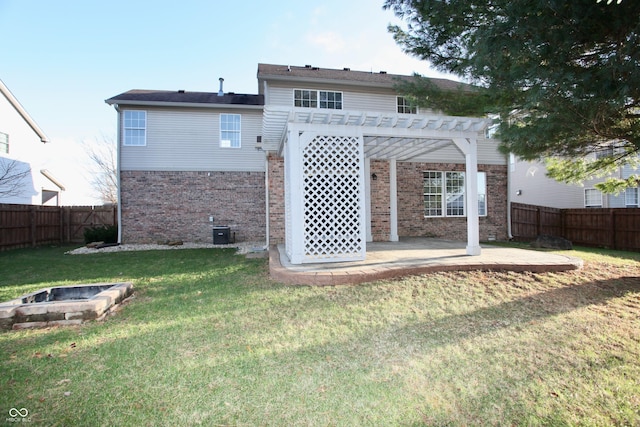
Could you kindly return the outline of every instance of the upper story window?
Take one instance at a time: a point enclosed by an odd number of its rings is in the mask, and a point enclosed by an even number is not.
[[[608,147],[601,148],[596,151],[595,154],[597,160],[604,158],[613,156],[614,154],[614,150],[612,146],[608,146]]]
[[[639,190],[638,186],[633,188],[627,188],[625,191],[625,206],[628,207],[636,207],[640,206],[639,201]]]
[[[9,135],[5,133],[0,132],[0,153],[8,154],[9,152]]]
[[[123,145],[128,146],[146,146],[146,128],[147,116],[146,111],[140,110],[123,110],[124,122],[124,134]]]
[[[241,114],[220,114],[220,148],[241,148]]]
[[[465,186],[465,172],[457,172],[427,171],[423,173],[423,192],[425,211],[425,216],[430,217],[438,216],[453,217],[466,216],[465,201],[466,203]],[[486,190],[486,172],[478,172],[477,178],[478,194],[478,212],[479,216],[487,216]]]
[[[602,194],[599,190],[591,188],[592,189],[585,189],[584,192],[585,196],[584,200],[585,207],[598,207],[596,208],[602,207]]]
[[[410,104],[408,100],[405,97],[399,96],[397,98],[397,111],[398,113],[407,114],[417,114],[417,107]]]
[[[320,108],[331,109],[338,109],[338,110],[342,109],[342,93],[340,92],[323,91],[319,91],[320,104],[319,105]]]
[[[342,100],[343,96],[342,92],[324,91],[297,89],[294,92],[294,106],[297,107],[317,108],[328,109],[342,109]]]

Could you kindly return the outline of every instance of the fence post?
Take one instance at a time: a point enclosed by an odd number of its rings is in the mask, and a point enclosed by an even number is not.
[[[615,213],[614,209],[609,209],[609,231],[610,235],[611,245],[610,244],[611,249],[617,249],[616,242],[616,236],[615,217]]]
[[[37,237],[36,233],[37,229],[36,216],[36,206],[32,205],[29,210],[30,212],[30,235],[32,247],[36,247],[37,245]]]
[[[536,208],[536,235],[539,236],[541,235],[541,209],[538,205]]]
[[[64,220],[64,209],[61,205],[59,208],[59,238],[60,244],[64,244],[64,226],[63,228]]]

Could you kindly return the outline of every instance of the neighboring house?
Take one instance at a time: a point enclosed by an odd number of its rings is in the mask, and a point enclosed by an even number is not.
[[[60,205],[60,194],[65,188],[44,166],[43,143],[49,142],[47,137],[1,80],[0,83],[0,203],[43,205]]]
[[[497,151],[498,141],[485,138],[487,119],[454,117],[412,107],[394,89],[397,79],[413,77],[357,71],[258,64],[258,95],[240,95],[220,92],[154,91],[132,90],[106,100],[118,110],[119,136],[120,226],[121,242],[146,242],[178,239],[211,242],[213,225],[229,225],[239,241],[265,241],[269,244],[283,243],[292,263],[340,261],[364,259],[367,241],[396,241],[401,236],[430,236],[467,241],[467,254],[480,254],[479,240],[507,239],[507,159]],[[434,78],[439,87],[454,89],[459,83]]]
[[[593,186],[598,182],[602,182],[604,178],[589,180],[581,184],[564,184],[546,176],[546,169],[544,161],[524,161],[511,154],[509,161],[510,175],[510,201],[520,203],[558,208],[612,208],[639,207],[639,192],[638,187],[630,188],[619,194],[604,194]],[[639,172],[628,165],[620,168],[614,176],[625,179]]]

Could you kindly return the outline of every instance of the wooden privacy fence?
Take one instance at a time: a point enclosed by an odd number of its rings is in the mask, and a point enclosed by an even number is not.
[[[0,204],[0,251],[10,249],[48,244],[77,243],[84,242],[84,229],[92,227],[117,225],[117,206],[76,206],[66,207],[4,204]]]
[[[511,203],[511,231],[515,240],[533,240],[539,235],[550,235],[562,237],[577,245],[592,246],[623,250],[640,251],[640,208],[605,208],[561,209],[515,203]]]

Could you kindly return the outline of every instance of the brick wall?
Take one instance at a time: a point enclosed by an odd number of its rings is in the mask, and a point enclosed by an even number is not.
[[[144,171],[121,171],[122,230],[122,243],[150,243],[169,240],[181,240],[187,242],[212,243],[212,225],[209,221],[209,216],[214,215],[214,225],[230,226],[238,241],[265,242],[265,181],[263,172],[196,172]]]
[[[398,208],[398,235],[403,236],[427,236],[466,241],[467,237],[467,218],[424,218],[423,183],[423,172],[428,170],[449,171],[465,171],[464,164],[454,164],[397,162]],[[480,232],[480,240],[488,240],[490,235],[502,240],[507,240],[507,205],[506,201],[507,183],[507,166],[478,165],[478,170],[487,173],[487,198],[488,216],[479,218]],[[370,164],[370,173],[376,175],[376,180],[371,180],[371,228],[374,241],[388,241],[390,236],[389,162],[372,160]],[[284,215],[284,160],[276,156],[269,156],[269,176],[270,242],[274,244],[283,243],[285,234]]]
[[[270,220],[269,227],[269,240],[270,244],[277,244],[284,243],[285,235],[285,212],[284,189],[284,158],[273,155],[269,155],[268,160],[269,202],[269,216]]]
[[[374,241],[389,241],[390,235],[390,178],[389,161],[370,160],[370,177],[376,176],[376,179],[371,178],[371,232]]]
[[[403,236],[424,236],[437,237],[465,241],[467,237],[466,217],[458,218],[424,218],[423,182],[423,172],[428,170],[441,171],[465,171],[465,166],[461,164],[425,163],[409,162],[397,162],[398,199],[398,235]],[[479,218],[480,240],[488,240],[489,236],[494,236],[500,240],[507,240],[507,171],[506,166],[494,165],[478,165],[478,171],[486,172],[487,184],[487,207],[488,216]]]

